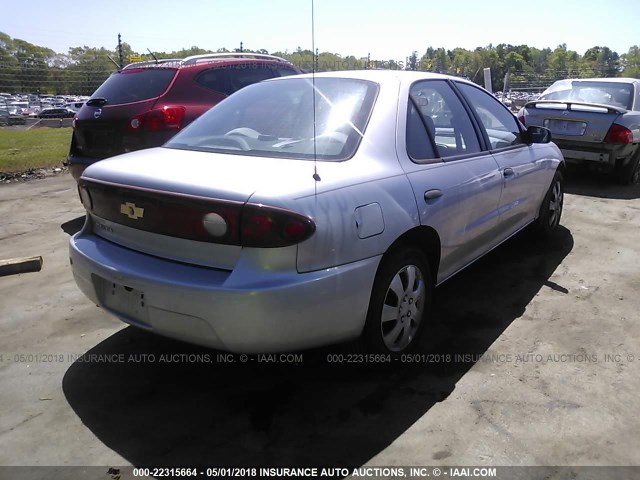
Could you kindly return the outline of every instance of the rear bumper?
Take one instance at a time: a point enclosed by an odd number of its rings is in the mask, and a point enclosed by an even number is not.
[[[233,272],[205,268],[168,261],[129,250],[94,235],[80,232],[71,238],[69,252],[75,281],[86,296],[125,322],[166,336],[222,350],[247,353],[291,351],[335,343],[358,337],[364,327],[373,281],[381,257],[375,257],[320,271],[301,274],[294,272],[275,272],[268,282],[252,283],[250,275],[242,274],[249,281],[243,286]]]
[[[553,139],[554,143],[559,147],[565,159],[569,163],[582,163],[586,162],[598,164],[607,168],[612,168],[625,165],[632,157],[639,145],[627,144],[594,143],[570,141],[557,139]]]

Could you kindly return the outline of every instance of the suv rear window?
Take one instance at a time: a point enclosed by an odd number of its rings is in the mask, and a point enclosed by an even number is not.
[[[94,93],[91,98],[102,98],[106,99],[109,105],[135,102],[157,97],[164,92],[175,75],[177,70],[173,68],[138,68],[113,73]]]

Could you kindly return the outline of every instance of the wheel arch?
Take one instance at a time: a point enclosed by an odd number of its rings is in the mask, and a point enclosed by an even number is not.
[[[420,225],[409,230],[404,233],[391,244],[383,256],[383,257],[398,250],[409,247],[415,247],[422,251],[429,263],[433,285],[437,284],[438,273],[441,255],[441,244],[440,237],[436,230],[429,226]]]

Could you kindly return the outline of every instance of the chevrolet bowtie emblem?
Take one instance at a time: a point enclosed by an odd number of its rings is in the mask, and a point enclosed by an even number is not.
[[[135,204],[130,202],[122,203],[119,211],[123,214],[127,215],[131,219],[138,220],[136,219],[142,218],[144,213],[144,209],[136,206]]]

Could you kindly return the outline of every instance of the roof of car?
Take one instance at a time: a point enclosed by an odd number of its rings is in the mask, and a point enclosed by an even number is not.
[[[267,81],[278,81],[282,79],[293,78],[314,78],[347,78],[369,80],[381,83],[389,81],[406,81],[411,82],[423,79],[453,79],[469,83],[473,83],[463,78],[448,75],[429,72],[398,70],[368,69],[370,70],[354,70],[310,73],[303,74],[292,77],[283,77],[266,80]]]
[[[138,68],[175,68],[206,63],[207,64],[217,62],[225,62],[240,63],[249,61],[254,62],[273,62],[291,65],[289,61],[283,58],[272,55],[247,52],[226,52],[224,53],[214,53],[190,56],[182,59],[173,58],[171,59],[163,59],[137,62],[126,65],[122,70]]]
[[[598,78],[570,78],[557,81],[560,82],[572,82],[576,81],[581,82],[600,82],[623,83],[640,83],[640,79],[627,77],[602,77]]]

